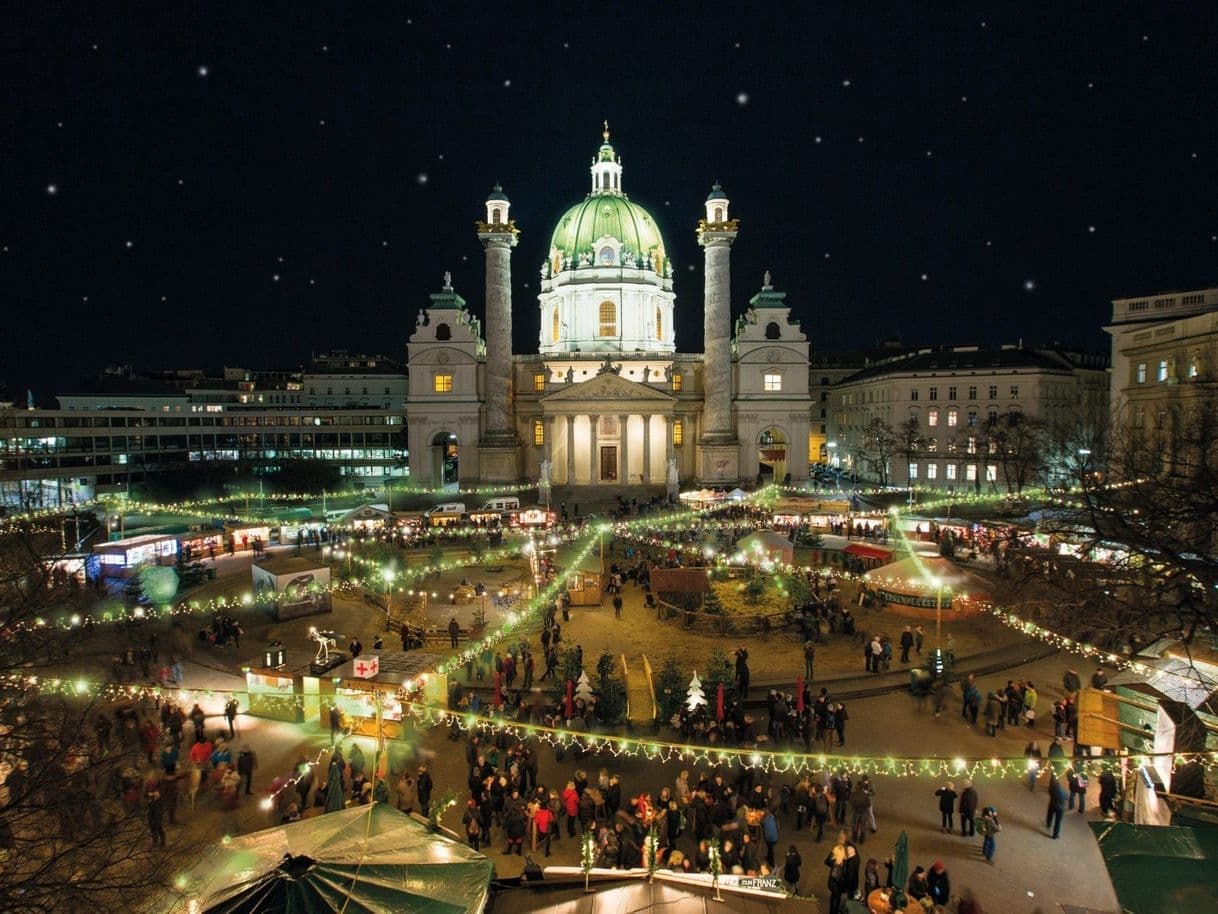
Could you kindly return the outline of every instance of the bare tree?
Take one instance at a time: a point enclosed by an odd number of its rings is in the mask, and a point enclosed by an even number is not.
[[[897,433],[888,422],[879,417],[875,417],[862,429],[861,446],[861,459],[871,470],[873,475],[881,486],[889,485],[891,463],[892,457],[897,453],[898,443]]]
[[[130,777],[140,766],[138,741],[127,749],[97,724],[100,715],[111,710],[95,692],[98,683],[86,681],[79,672],[91,659],[93,594],[64,567],[57,537],[25,526],[0,535],[0,910],[22,914],[82,911],[126,911],[168,884],[168,875],[177,865],[174,849],[153,848],[142,772]],[[124,797],[122,776],[125,770],[130,781]]]
[[[1162,638],[1178,639],[1189,645],[1218,631],[1218,401],[1213,392],[1199,391],[1176,402],[1155,404],[1153,411],[1127,409],[1112,426],[1107,442],[1100,442],[1080,431],[1076,450],[1064,458],[1076,481],[1064,504],[1046,505],[1039,529],[1069,546],[1072,556],[1014,544],[1008,553],[1009,596],[1033,602],[1052,627],[1116,648]]]
[[[1042,472],[1046,458],[1046,426],[1041,420],[1029,419],[1016,412],[994,418],[986,427],[987,451],[993,452],[1002,471],[1003,480],[1009,494],[1020,495],[1026,487],[1044,478]]]

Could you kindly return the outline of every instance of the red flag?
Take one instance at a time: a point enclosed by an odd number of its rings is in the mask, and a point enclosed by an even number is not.
[[[795,706],[797,713],[803,714],[804,708],[804,676],[798,676],[796,683],[796,691]]]
[[[724,684],[720,683],[717,687],[716,700],[716,717],[717,721],[723,721],[725,716],[725,691]]]
[[[494,689],[493,706],[496,710],[499,709],[502,703],[501,678],[501,674],[496,671],[493,675]]]
[[[574,717],[573,706],[573,698],[574,684],[573,680],[568,679],[566,683],[566,690],[564,704],[564,717],[569,720]]]

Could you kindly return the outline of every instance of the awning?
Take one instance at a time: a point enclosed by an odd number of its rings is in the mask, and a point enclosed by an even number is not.
[[[893,550],[880,547],[867,545],[859,543],[852,543],[843,550],[844,553],[857,557],[885,561],[890,561],[893,555]]]
[[[1213,906],[1213,873],[1218,854],[1218,835],[1212,829],[1156,826],[1138,826],[1125,823],[1091,822],[1090,826],[1095,834],[1122,910],[1128,914],[1177,914],[1183,912],[1204,910]]]

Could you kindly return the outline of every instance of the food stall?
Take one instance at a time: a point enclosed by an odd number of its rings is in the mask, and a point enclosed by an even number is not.
[[[129,537],[95,545],[92,550],[98,557],[103,578],[129,578],[140,568],[147,565],[174,565],[178,551],[178,539],[176,535],[166,534],[150,534]]]
[[[573,549],[558,550],[555,560],[557,571],[566,578],[566,590],[572,606],[603,606],[604,573],[600,553],[595,551],[584,556],[580,561],[576,562],[577,552]]]
[[[256,543],[260,543],[263,548],[269,544],[271,526],[268,524],[225,524],[224,531],[226,536],[234,551],[241,551],[254,549]]]
[[[303,677],[272,668],[259,667],[244,669],[248,696],[247,713],[253,716],[282,721],[300,723],[305,720],[305,710],[299,697],[303,692]]]
[[[268,602],[268,607],[276,621],[284,621],[310,615],[331,613],[330,570],[329,565],[319,565],[313,556],[278,556],[261,560],[251,566],[252,581],[255,595]]]
[[[345,723],[356,735],[377,736],[377,700],[379,695],[384,736],[395,739],[405,737],[403,701],[417,701],[441,707],[448,701],[448,676],[433,671],[443,658],[438,655],[414,651],[383,651],[364,653],[338,667],[327,677],[304,677],[305,692],[314,687],[320,696],[318,719],[324,727],[329,728],[328,710],[335,705],[345,717]]]

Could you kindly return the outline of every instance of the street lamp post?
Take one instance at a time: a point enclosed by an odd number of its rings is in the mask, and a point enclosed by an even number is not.
[[[392,595],[392,583],[395,577],[395,574],[392,568],[387,567],[381,572],[386,585],[386,626],[388,629],[391,619]]]
[[[936,652],[940,651],[941,647],[941,624],[943,581],[940,577],[933,577],[929,580],[936,589]]]

